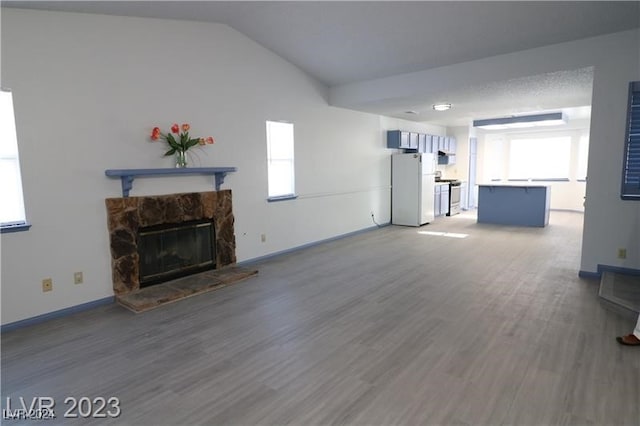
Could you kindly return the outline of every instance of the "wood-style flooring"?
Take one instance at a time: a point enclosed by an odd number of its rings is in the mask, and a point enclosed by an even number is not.
[[[631,311],[635,314],[640,313],[640,276],[610,272],[606,270],[602,275],[599,290],[599,296],[604,299],[625,309]]]
[[[553,211],[547,228],[521,228],[477,224],[471,214],[439,219],[433,224],[418,228],[388,226],[252,264],[260,273],[249,281],[136,315],[115,304],[2,334],[2,407],[6,398],[49,396],[55,398],[58,418],[43,424],[204,425],[311,425],[328,424],[381,425],[640,425],[640,348],[618,346],[614,336],[630,332],[636,320],[604,308],[598,297],[598,281],[578,279],[582,214]],[[117,419],[62,419],[66,396],[119,397],[122,413]]]

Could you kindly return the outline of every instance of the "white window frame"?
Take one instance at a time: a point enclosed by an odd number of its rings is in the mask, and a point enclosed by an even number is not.
[[[295,199],[295,184],[294,127],[293,123],[282,121],[272,121],[268,120],[266,123],[268,190],[268,201],[278,201]]]
[[[3,187],[0,197],[0,233],[23,231],[28,230],[30,226],[26,219],[24,200],[19,158],[15,117],[13,105],[13,97],[11,91],[6,89],[0,89],[0,177]]]

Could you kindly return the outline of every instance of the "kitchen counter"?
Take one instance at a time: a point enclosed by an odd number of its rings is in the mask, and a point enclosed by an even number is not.
[[[543,184],[532,182],[525,181],[523,182],[509,182],[505,183],[499,182],[494,182],[490,183],[480,184],[477,186],[496,187],[506,187],[527,188],[531,188],[550,187],[550,184]]]
[[[480,184],[478,194],[478,223],[486,223],[510,225],[543,227],[548,225],[549,219],[551,185],[523,182],[522,184],[508,183],[502,183]]]

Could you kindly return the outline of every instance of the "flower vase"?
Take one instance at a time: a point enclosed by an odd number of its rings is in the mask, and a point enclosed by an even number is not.
[[[175,167],[178,168],[186,168],[187,166],[187,162],[186,151],[178,150],[175,152],[176,158],[176,163]]]

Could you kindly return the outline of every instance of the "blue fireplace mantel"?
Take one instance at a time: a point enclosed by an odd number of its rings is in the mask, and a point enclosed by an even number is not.
[[[129,196],[129,192],[132,188],[134,179],[137,177],[162,176],[185,175],[214,175],[215,190],[219,191],[227,173],[237,171],[237,167],[201,167],[199,168],[169,168],[147,169],[110,169],[105,171],[105,175],[109,177],[121,179],[122,193],[125,198]]]

